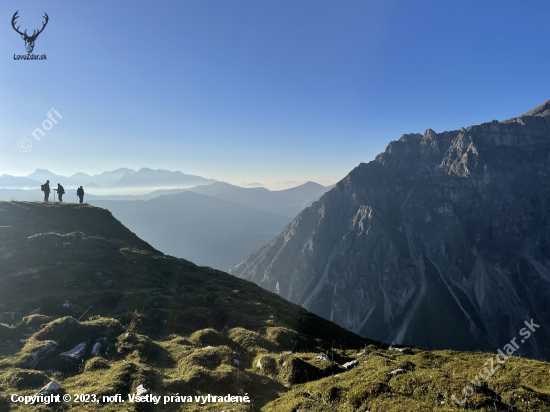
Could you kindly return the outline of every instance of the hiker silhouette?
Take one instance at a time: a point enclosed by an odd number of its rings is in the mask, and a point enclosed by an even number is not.
[[[65,193],[64,189],[62,185],[58,183],[58,185],[57,189],[53,189],[57,191],[58,195],[59,202],[61,203],[63,202],[62,198]]]
[[[41,189],[44,193],[44,202],[48,202],[49,200],[49,195],[51,191],[50,188],[49,184],[49,180],[47,180],[47,181],[45,184],[41,185]]]
[[[81,204],[83,203],[84,193],[85,195],[84,190],[82,186],[80,186],[77,190],[77,195],[79,199],[79,203]]]

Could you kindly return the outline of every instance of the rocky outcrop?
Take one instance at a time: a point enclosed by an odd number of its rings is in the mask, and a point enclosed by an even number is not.
[[[233,275],[249,280],[360,335],[396,344],[409,344],[425,348],[482,349],[495,350],[513,338],[523,339],[520,350],[522,354],[534,357],[550,357],[550,234],[550,101],[518,117],[501,122],[496,121],[449,132],[437,133],[430,129],[423,134],[408,134],[393,142],[373,161],[361,164],[318,201],[300,213],[279,236],[230,271]],[[518,335],[529,319],[541,326],[527,340]]]

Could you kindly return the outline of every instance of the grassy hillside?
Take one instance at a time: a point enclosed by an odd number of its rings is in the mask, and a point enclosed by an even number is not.
[[[160,253],[138,238],[113,218],[109,211],[85,205],[0,202],[0,397],[0,410],[57,410],[61,407],[88,410],[119,411],[123,410],[248,411],[448,411],[457,409],[450,395],[460,396],[463,387],[485,367],[486,353],[427,352],[415,349],[405,356],[381,343],[361,338],[286,301],[249,282]],[[550,411],[550,364],[511,357],[465,405],[476,411]],[[14,393],[31,396],[52,380],[61,385],[61,394],[94,394],[104,396],[134,394],[140,384],[157,395],[249,395],[253,403],[172,403],[165,405],[102,403],[63,403],[47,406],[26,406],[5,401]],[[59,355],[85,343],[82,359],[72,359]],[[345,372],[341,365],[358,360],[358,367]],[[98,343],[100,356],[93,357],[91,351]]]

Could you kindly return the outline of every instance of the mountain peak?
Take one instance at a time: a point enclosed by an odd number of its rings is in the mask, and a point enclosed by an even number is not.
[[[538,117],[545,117],[550,116],[550,100],[547,100],[547,101],[540,105],[519,116],[503,121],[503,123],[509,123],[521,118],[529,116]]]
[[[521,116],[519,117],[528,116],[550,116],[550,100],[547,100],[547,101],[540,105],[532,109]]]

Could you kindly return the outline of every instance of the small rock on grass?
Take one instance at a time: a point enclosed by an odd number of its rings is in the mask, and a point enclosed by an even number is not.
[[[75,360],[80,360],[83,356],[86,350],[86,343],[83,342],[78,345],[69,351],[61,353],[59,356],[67,357],[68,358]]]
[[[357,360],[353,360],[353,361],[348,362],[341,366],[346,370],[350,370],[354,368],[359,365],[359,362]]]
[[[411,354],[411,351],[409,349],[405,348],[398,348],[390,347],[389,350],[394,350],[399,352],[403,355]]]
[[[61,386],[56,382],[52,381],[49,383],[40,390],[35,396],[39,396],[40,395],[44,396],[52,394],[61,390]]]
[[[142,385],[144,384],[140,384],[136,389],[136,394],[139,396],[143,396],[148,394],[150,392]]]

